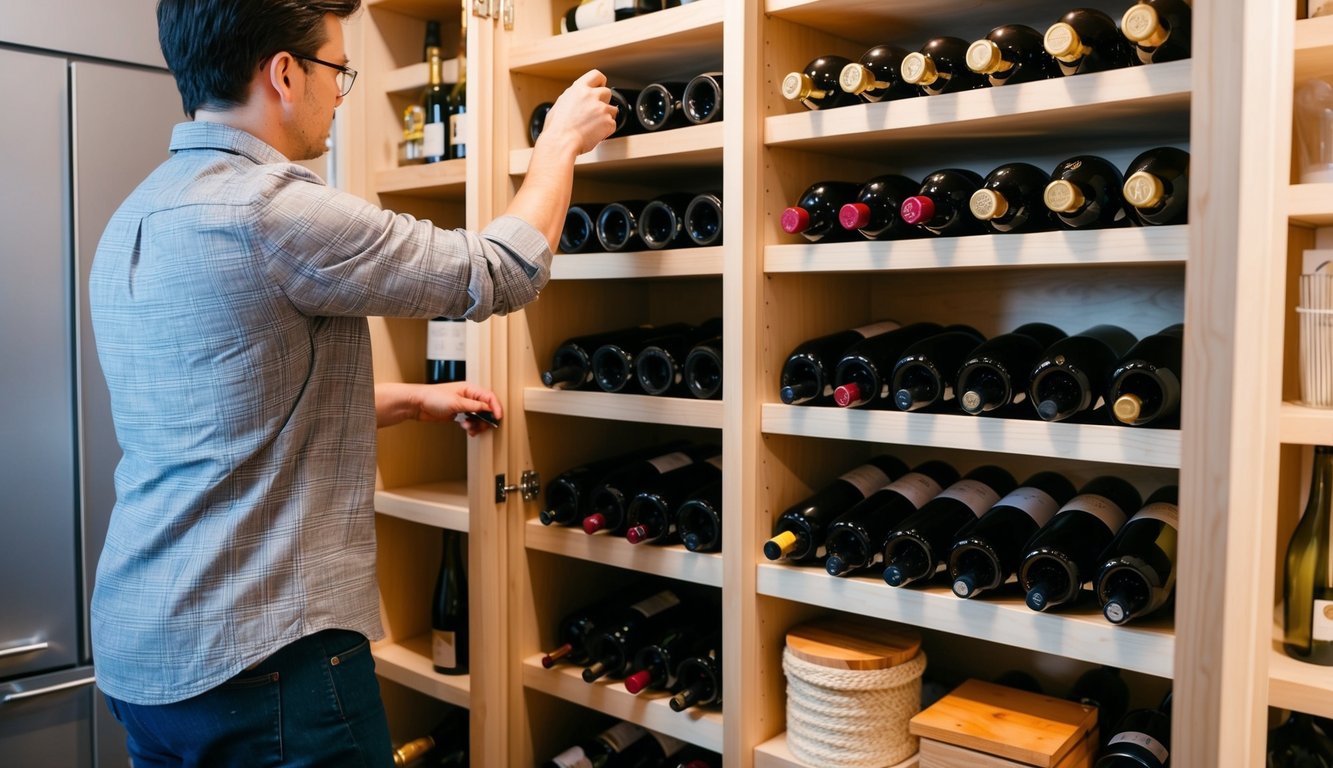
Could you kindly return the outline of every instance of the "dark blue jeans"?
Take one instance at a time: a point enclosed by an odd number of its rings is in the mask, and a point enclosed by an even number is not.
[[[112,714],[127,728],[129,749],[135,768],[166,766],[267,766],[392,767],[392,748],[368,639],[358,633],[345,630],[325,630],[291,643],[267,659],[216,688],[186,700],[166,705],[134,705],[105,696]]]

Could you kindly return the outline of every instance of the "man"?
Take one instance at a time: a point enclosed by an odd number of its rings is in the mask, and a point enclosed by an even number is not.
[[[293,161],[322,155],[335,110],[353,83],[341,27],[361,0],[159,0],[161,45],[191,121],[175,127],[170,158],[138,187],[109,222],[89,277],[92,318],[123,458],[116,473],[118,499],[98,569],[91,625],[99,683],[114,714],[127,728],[135,765],[389,765],[390,743],[367,639],[380,637],[372,503],[376,428],[409,418],[444,419],[468,410],[501,410],[493,393],[468,385],[373,385],[366,315],[487,318],[532,302],[545,282],[570,195],[574,159],[611,133],[615,121],[603,75],[591,71],[567,89],[550,112],[525,182],[505,213],[482,232],[445,231],[331,189]]]

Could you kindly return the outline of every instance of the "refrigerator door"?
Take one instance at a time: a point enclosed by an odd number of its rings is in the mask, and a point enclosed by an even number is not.
[[[94,768],[92,745],[93,732],[91,715],[96,698],[93,673],[87,666],[0,684],[0,755],[6,768],[48,768],[52,766],[75,768]],[[127,760],[105,764],[109,766],[129,765]]]

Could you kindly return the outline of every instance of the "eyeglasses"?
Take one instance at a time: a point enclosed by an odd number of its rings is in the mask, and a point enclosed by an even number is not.
[[[340,89],[340,96],[345,97],[351,90],[357,76],[357,71],[344,65],[340,65],[325,61],[316,58],[293,53],[292,57],[302,60],[322,65],[338,71],[338,86]]]

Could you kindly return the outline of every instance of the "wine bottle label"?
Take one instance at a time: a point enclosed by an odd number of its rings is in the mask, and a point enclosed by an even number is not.
[[[670,737],[665,735],[650,731],[649,735],[657,741],[662,750],[664,757],[669,757],[684,749],[687,743],[681,740]]]
[[[466,360],[466,323],[451,320],[441,321],[433,320],[428,322],[427,337],[427,359],[434,360]]]
[[[654,616],[679,604],[680,600],[674,593],[668,590],[663,591],[632,605],[631,608],[647,618]]]
[[[1133,744],[1145,749],[1154,755],[1161,764],[1165,765],[1170,752],[1158,741],[1149,735],[1141,732],[1126,731],[1118,734],[1110,739],[1108,746],[1123,743]]]
[[[942,488],[935,480],[926,475],[913,472],[903,476],[889,484],[887,487],[907,499],[917,509],[941,493]]]
[[[977,480],[962,479],[955,483],[941,493],[937,498],[945,498],[957,500],[966,505],[978,518],[989,509],[999,500],[999,495],[989,486]]]
[[[426,124],[423,128],[422,150],[425,157],[437,157],[445,154],[446,145],[445,136],[445,123],[440,122]]]
[[[550,762],[560,768],[592,768],[592,763],[587,757],[582,747],[574,746],[551,758]]]
[[[1313,603],[1312,626],[1312,640],[1319,642],[1333,642],[1333,601],[1315,599]]]
[[[598,737],[604,741],[617,753],[623,752],[629,746],[648,734],[647,730],[635,724],[627,722],[621,722],[609,728]]]
[[[580,5],[573,9],[562,18],[562,33],[576,31],[614,22],[616,9],[619,4],[626,0],[618,0],[614,3],[610,0],[591,0]]]
[[[1179,511],[1177,505],[1166,502],[1157,502],[1143,508],[1134,515],[1130,522],[1141,519],[1154,520],[1162,522],[1175,530],[1179,530]]]
[[[706,463],[710,464],[716,468],[720,471],[722,470],[722,456],[719,455],[709,458]]]
[[[456,113],[449,116],[449,142],[451,146],[466,145],[467,127],[467,113]]]
[[[1102,522],[1109,530],[1113,534],[1121,528],[1126,520],[1126,515],[1120,507],[1105,497],[1093,494],[1084,494],[1077,496],[1060,509],[1058,513],[1063,513],[1068,510],[1082,511]]]
[[[863,498],[868,496],[884,487],[890,482],[890,478],[877,466],[870,464],[864,464],[840,476],[839,480],[849,483],[857,489]]]
[[[1039,527],[1045,525],[1055,514],[1060,509],[1058,501],[1037,487],[1020,487],[1009,494],[999,501],[998,505],[1013,507],[1026,513]]]
[[[434,666],[450,669],[458,666],[457,655],[457,640],[455,631],[439,630],[432,630],[432,655]]]
[[[694,462],[687,453],[679,452],[674,452],[647,461],[652,466],[662,475],[672,470],[690,465]]]
[[[865,338],[882,334],[902,327],[896,321],[886,320],[852,329]]]

